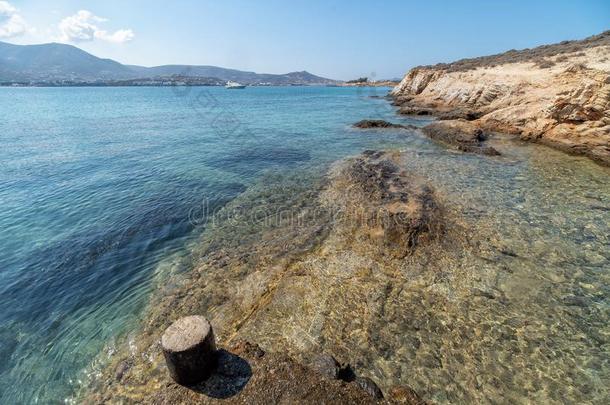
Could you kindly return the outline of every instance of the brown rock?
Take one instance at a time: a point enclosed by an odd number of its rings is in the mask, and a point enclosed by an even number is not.
[[[356,384],[372,397],[376,399],[383,399],[383,394],[381,390],[373,380],[367,377],[357,377],[354,381],[355,385]]]
[[[401,169],[391,153],[375,151],[364,151],[362,156],[349,160],[335,178],[332,196],[328,196],[333,202],[340,205],[346,225],[353,228],[354,232],[373,242],[372,246],[379,246],[379,254],[401,257],[406,256],[421,243],[437,238],[442,232],[442,212],[432,189]]]
[[[427,403],[413,390],[409,387],[403,386],[398,387],[392,387],[389,392],[390,399],[398,403],[401,403],[417,405],[423,405]]]
[[[227,351],[220,350],[219,370],[203,383],[190,388],[172,384],[160,390],[147,393],[145,397],[139,399],[144,403],[166,404],[183,403],[216,403],[220,399],[232,404],[272,404],[279,403],[292,404],[348,403],[359,404],[396,403],[419,404],[423,402],[410,402],[412,398],[419,398],[409,387],[404,387],[405,392],[412,393],[411,397],[403,396],[396,400],[384,400],[383,395],[374,382],[367,378],[356,379],[354,383],[348,383],[342,380],[326,377],[288,356],[278,353],[267,353],[263,356],[258,356],[260,349],[256,344],[240,341]],[[238,388],[226,390],[225,385]]]
[[[435,122],[423,128],[423,132],[432,139],[459,150],[466,152],[490,155],[500,155],[498,151],[491,147],[484,145],[484,141],[487,139],[487,135],[476,125],[468,121],[459,119],[461,120],[452,120]]]
[[[332,355],[326,354],[320,354],[315,356],[313,360],[309,366],[315,371],[326,377],[333,379],[339,379],[340,371],[340,365]]]
[[[382,120],[361,120],[353,125],[354,127],[362,129],[415,129],[416,127],[409,125],[398,124],[392,123]]]

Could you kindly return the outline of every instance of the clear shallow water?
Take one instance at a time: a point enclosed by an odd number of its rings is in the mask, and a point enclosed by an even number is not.
[[[134,328],[148,295],[155,272],[179,266],[188,266],[188,244],[202,229],[188,220],[205,203],[212,209],[236,197],[264,173],[319,166],[364,149],[396,146],[405,136],[398,133],[372,137],[349,129],[347,125],[367,116],[393,118],[393,111],[384,100],[368,96],[385,94],[385,89],[303,88],[249,88],[243,91],[227,91],[221,88],[1,88],[0,93],[0,230],[0,403],[58,402],[68,397],[98,353],[118,335]]]
[[[0,89],[0,136],[2,140],[0,176],[0,308],[0,403],[56,402],[69,397],[83,371],[116,336],[134,329],[157,272],[189,266],[189,245],[203,229],[188,221],[203,205],[222,206],[269,173],[310,172],[340,158],[370,148],[398,148],[404,151],[404,165],[428,179],[457,213],[476,228],[477,238],[488,241],[469,265],[478,279],[476,288],[488,288],[509,302],[453,309],[445,321],[472,326],[484,334],[473,339],[452,338],[423,329],[419,332],[409,330],[403,307],[395,303],[397,333],[390,336],[407,350],[399,359],[376,356],[369,360],[379,372],[374,378],[404,380],[431,398],[443,402],[471,398],[547,401],[564,387],[575,386],[567,400],[608,397],[603,388],[608,376],[608,277],[610,242],[610,178],[608,169],[540,146],[525,145],[502,139],[494,141],[505,156],[490,158],[448,151],[416,133],[354,131],[348,125],[366,117],[401,121],[385,100],[367,97],[385,90],[337,88],[250,88],[240,92],[214,88]],[[416,334],[422,343],[416,352],[407,340]],[[432,367],[426,359],[443,357],[443,368]],[[483,353],[483,358],[469,357],[468,353]],[[393,317],[386,314],[380,329]]]

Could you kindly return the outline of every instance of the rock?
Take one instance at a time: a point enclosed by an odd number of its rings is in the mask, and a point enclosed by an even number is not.
[[[310,367],[315,371],[321,374],[326,377],[333,379],[339,379],[340,368],[339,364],[333,356],[328,354],[320,354],[315,356],[313,360],[310,364]]]
[[[115,370],[115,379],[120,382],[125,374],[129,369],[130,367],[130,363],[126,360],[122,360],[117,366]]]
[[[387,400],[373,381],[367,378],[356,378],[353,383],[347,383],[341,379],[329,378],[317,372],[284,353],[270,352],[258,357],[259,349],[256,344],[240,341],[231,347],[220,350],[219,371],[215,371],[210,378],[194,387],[188,388],[173,383],[164,388],[145,391],[140,390],[129,394],[129,401],[124,397],[100,398],[99,403],[104,401],[158,403],[163,404],[186,403],[217,404],[221,399],[233,404],[299,403],[314,404],[322,403],[353,404],[389,404],[393,403],[424,404],[409,386],[394,390],[404,394],[393,401]],[[326,363],[334,357],[327,355],[319,355]],[[228,384],[229,390],[224,386]]]
[[[431,116],[435,114],[435,113],[434,109],[409,105],[408,106],[404,106],[399,109],[399,114],[405,115],[424,116]]]
[[[391,129],[389,128],[396,129],[415,129],[416,127],[409,125],[405,125],[392,123],[382,120],[361,120],[353,125],[354,127],[364,129]]]
[[[448,64],[419,67],[410,70],[399,84],[390,93],[401,114],[437,116],[440,120],[476,120],[478,125],[487,130],[518,135],[523,141],[539,142],[571,154],[583,155],[603,165],[610,166],[610,82],[607,68],[610,57],[610,36],[606,33],[579,41],[573,41],[567,46],[558,44],[478,58],[470,58]],[[457,148],[477,153],[494,154],[494,149],[478,148],[461,144]],[[541,62],[550,60],[556,65],[549,68],[540,68],[550,64]],[[586,54],[586,67],[581,57]],[[574,52],[575,47],[583,52]]]
[[[463,108],[456,108],[458,109],[453,109],[445,111],[440,111],[434,114],[439,120],[446,120],[463,119],[468,121],[472,121],[478,119],[483,115],[481,112]]]
[[[403,386],[398,386],[396,387],[392,387],[389,392],[389,397],[393,400],[400,403],[404,403],[416,405],[423,405],[427,403],[413,390],[409,387]]]
[[[404,257],[413,251],[419,244],[436,239],[443,234],[443,226],[442,211],[431,188],[402,169],[394,160],[392,153],[365,151],[362,156],[347,161],[334,177],[333,186],[328,197],[333,203],[338,205],[343,214],[342,219],[353,234],[370,241],[372,246],[377,248],[379,254],[400,257]]]
[[[408,101],[403,101],[399,104],[401,107],[398,112],[402,115],[425,116],[433,116],[441,120],[447,120],[462,119],[470,121],[475,120],[483,116],[483,113],[469,108],[465,108],[461,107],[455,108],[446,107],[442,108],[432,105],[418,105]]]
[[[585,307],[589,306],[589,302],[585,297],[575,296],[567,296],[562,298],[562,303],[567,306]]]
[[[465,120],[460,119],[458,120],[452,120],[436,122],[430,124],[423,128],[423,132],[432,139],[459,150],[466,152],[490,155],[501,155],[498,151],[491,147],[483,145],[483,142],[487,139],[487,135],[479,128],[474,124]]]
[[[214,335],[210,323],[203,316],[187,316],[176,321],[166,329],[161,339],[161,344],[168,369],[172,378],[181,385],[191,385],[206,379],[216,367],[216,348]]]
[[[373,380],[367,377],[357,377],[354,382],[356,384],[359,386],[372,397],[376,399],[383,399],[383,394],[381,390]]]

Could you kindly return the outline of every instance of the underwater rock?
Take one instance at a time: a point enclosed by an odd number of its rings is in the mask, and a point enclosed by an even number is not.
[[[313,360],[310,365],[313,370],[329,378],[335,379],[339,379],[340,365],[332,355],[326,354],[325,353],[316,356]]]
[[[407,125],[391,123],[383,120],[361,120],[353,125],[354,127],[362,129],[416,129],[416,127],[411,125]]]
[[[399,403],[403,403],[417,405],[422,405],[427,403],[413,390],[409,387],[402,386],[392,387],[388,395],[395,401]]]
[[[131,365],[130,364],[127,360],[125,360],[120,362],[116,368],[115,372],[115,376],[116,380],[120,382],[123,378],[125,374],[129,369]]]
[[[435,239],[443,232],[442,211],[431,188],[402,169],[394,160],[397,156],[387,152],[365,151],[362,156],[349,160],[337,173],[327,199],[338,206],[343,215],[344,223],[355,234],[359,234],[378,245],[380,254],[389,254],[396,257],[404,257],[424,240]]]
[[[383,394],[381,390],[373,380],[367,377],[357,377],[354,382],[359,386],[372,397],[376,399],[383,399]]]
[[[498,151],[492,147],[486,146],[482,143],[487,139],[487,135],[479,128],[468,121],[461,119],[456,120],[450,120],[437,122],[430,124],[423,128],[423,132],[432,139],[447,145],[458,150],[466,152],[488,155],[501,155]]]

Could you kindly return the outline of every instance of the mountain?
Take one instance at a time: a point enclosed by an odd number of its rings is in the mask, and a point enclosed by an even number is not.
[[[73,46],[54,43],[38,45],[16,45],[0,42],[0,81],[13,81],[68,80],[116,79],[133,77],[134,73],[130,68],[110,59],[103,59],[96,57]]]
[[[283,74],[261,74],[253,72],[230,69],[213,66],[181,65],[166,65],[154,67],[133,66],[128,66],[141,77],[166,77],[170,76],[203,77],[215,78],[225,81],[234,81],[246,84],[270,84],[279,85],[302,84],[336,84],[337,81],[316,76],[306,71]]]
[[[211,66],[171,65],[148,67],[122,64],[113,60],[99,58],[71,45],[54,43],[35,45],[17,45],[0,42],[0,83],[8,84],[13,83],[50,82],[108,82],[138,79],[168,78],[178,75],[182,80],[192,78],[186,82],[201,82],[202,77],[211,82],[225,82],[231,80],[246,84],[288,85],[337,84],[337,81],[313,75],[305,71],[282,74],[263,74]]]

